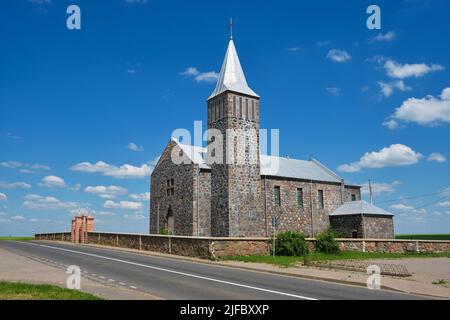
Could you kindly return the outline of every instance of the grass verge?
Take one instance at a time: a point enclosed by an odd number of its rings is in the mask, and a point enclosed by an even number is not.
[[[0,237],[0,241],[25,241],[34,240],[34,237]]]
[[[337,260],[350,259],[358,260],[371,259],[389,259],[412,258],[421,258],[444,257],[450,258],[450,253],[388,253],[376,252],[372,253],[366,252],[345,251],[338,254],[327,254],[315,252],[310,253],[307,259],[310,261]],[[245,262],[262,263],[267,263],[283,267],[289,267],[294,265],[299,262],[303,264],[304,258],[302,257],[281,256],[258,255],[254,256],[230,256],[224,257],[220,260],[229,260]]]
[[[51,285],[39,285],[11,282],[0,282],[0,300],[102,300],[100,298],[90,294],[75,290],[72,290]]]

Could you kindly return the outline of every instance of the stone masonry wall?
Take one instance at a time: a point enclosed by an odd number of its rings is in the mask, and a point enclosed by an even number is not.
[[[272,222],[272,218],[277,218],[278,222],[277,232],[281,231],[294,230],[303,232],[308,236],[313,236],[325,230],[329,227],[329,218],[328,214],[336,209],[344,202],[351,201],[351,194],[356,195],[356,200],[360,199],[359,189],[354,187],[346,187],[341,191],[341,184],[313,182],[282,178],[272,177],[267,177],[265,181],[263,176],[261,182],[263,190],[263,203],[264,201],[264,185],[266,189],[266,197],[268,232],[269,235],[273,233]],[[281,195],[281,206],[275,205],[274,192],[275,186],[279,186]],[[297,200],[297,188],[303,189],[303,205],[299,206]],[[324,196],[324,208],[319,208],[318,190],[323,190]],[[311,224],[311,211],[312,215],[313,224]]]
[[[87,244],[103,245],[107,246],[129,248],[140,250],[211,259],[235,255],[259,255],[270,254],[271,246],[270,238],[237,238],[215,237],[191,237],[156,235],[104,233],[98,232],[88,232]],[[346,251],[381,252],[399,253],[414,252],[428,253],[435,252],[450,252],[450,241],[408,240],[352,239],[336,239],[339,243],[341,250]],[[70,232],[62,233],[35,234],[35,239],[40,240],[65,241],[70,243]],[[310,250],[314,250],[315,239],[307,239]]]
[[[196,187],[196,178],[197,165],[189,164],[176,164],[172,161],[171,154],[173,148],[179,155],[181,151],[175,142],[171,141],[165,150],[152,174],[151,179],[150,231],[155,234],[159,233],[161,229],[168,227],[168,219],[169,207],[172,212],[174,220],[174,235],[193,235],[194,229],[194,223],[193,218],[195,205],[194,200],[194,187]],[[168,194],[167,180],[174,180],[174,194]],[[183,163],[188,163],[190,162],[186,155],[182,155]]]

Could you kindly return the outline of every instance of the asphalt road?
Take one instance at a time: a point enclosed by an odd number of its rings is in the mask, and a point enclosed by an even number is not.
[[[106,248],[37,241],[26,242],[8,241],[0,241],[0,247],[15,251],[26,256],[36,258],[63,266],[75,265],[79,266],[85,276],[107,282],[117,286],[126,286],[135,290],[146,292],[164,299],[223,299],[227,300],[278,299],[368,299],[373,300],[402,299],[420,299],[422,297],[385,290],[371,290],[361,287],[333,283],[238,269],[168,258],[137,254]]]

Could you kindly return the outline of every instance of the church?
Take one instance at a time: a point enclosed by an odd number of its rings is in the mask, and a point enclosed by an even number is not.
[[[393,215],[362,200],[360,186],[348,184],[335,173],[316,159],[300,160],[261,154],[259,127],[260,113],[260,97],[249,87],[238,57],[233,38],[231,36],[215,89],[207,100],[207,116],[208,130],[224,135],[220,151],[209,135],[207,147],[188,145],[175,138],[170,138],[151,176],[150,233],[205,237],[266,237],[275,232],[290,230],[300,231],[311,237],[331,227],[345,237],[362,238],[394,238]],[[239,153],[243,161],[209,162],[219,150],[227,160],[234,149],[235,154]],[[173,153],[183,158],[182,163],[173,163]],[[230,139],[229,130],[242,135]],[[252,131],[256,134],[245,134]]]

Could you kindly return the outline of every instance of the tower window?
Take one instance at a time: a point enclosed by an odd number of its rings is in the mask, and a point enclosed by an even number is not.
[[[212,121],[212,117],[211,119],[212,113],[211,111],[212,109],[211,103],[209,103],[208,114],[208,120],[210,124]]]
[[[217,121],[219,118],[219,110],[217,101],[216,100],[215,111],[215,120]]]
[[[255,104],[254,102],[256,101],[252,100],[251,113],[252,114],[251,119],[254,120],[255,120]]]
[[[274,186],[274,198],[275,206],[280,207],[281,207],[281,195],[280,186]]]
[[[219,104],[219,119],[222,119],[223,115],[223,108],[222,101],[220,98],[218,102]]]
[[[297,206],[299,207],[303,207],[303,189],[301,188],[297,188]]]
[[[228,105],[227,100],[228,99],[223,98],[223,114],[224,112],[223,116],[226,117],[228,117],[227,108],[227,103]]]
[[[323,190],[318,190],[318,202],[319,208],[323,209],[324,207],[324,194]]]
[[[233,117],[236,117],[236,96],[233,96]]]
[[[239,118],[242,118],[243,114],[243,108],[242,97],[239,97]]]
[[[351,194],[351,201],[356,201],[356,195],[355,194]]]

